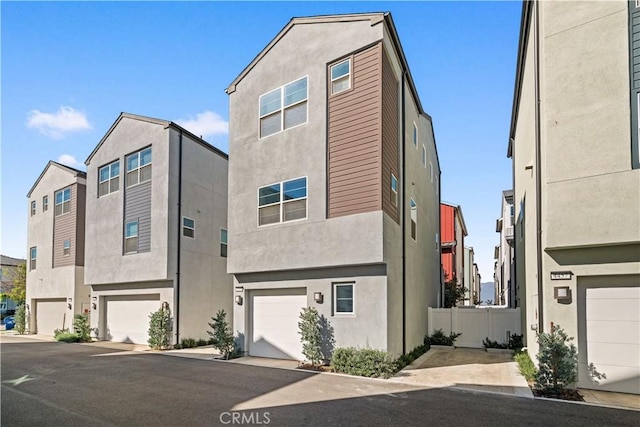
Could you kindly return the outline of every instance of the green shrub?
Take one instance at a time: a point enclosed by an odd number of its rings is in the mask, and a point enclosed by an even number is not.
[[[211,337],[213,348],[219,350],[226,360],[232,357],[236,350],[235,345],[235,339],[226,320],[226,314],[224,310],[219,310],[214,318],[212,318],[213,323],[208,323],[212,330],[207,332]]]
[[[519,371],[524,378],[529,382],[535,381],[538,370],[534,363],[526,351],[522,351],[515,354],[514,359],[518,363]]]
[[[86,342],[91,341],[91,331],[89,317],[87,314],[75,314],[73,324],[74,332],[80,337],[82,342]]]
[[[442,329],[436,329],[432,335],[425,336],[424,343],[426,346],[439,345],[449,346],[453,346],[455,341],[458,337],[462,335],[462,333],[452,333],[448,336],[445,335]]]
[[[424,344],[415,347],[411,352],[402,355],[398,358],[396,362],[398,371],[409,365],[415,360],[421,356],[429,350],[429,346]]]
[[[67,334],[70,333],[69,329],[65,328],[61,329],[55,329],[54,332],[54,338],[56,338],[57,339],[59,335],[63,334]]]
[[[184,347],[180,344],[178,343],[174,345],[173,348],[174,349],[181,349]]]
[[[198,339],[196,345],[198,347],[204,346],[208,345],[208,341],[204,339]]]
[[[539,346],[539,351],[537,357],[539,364],[539,368],[536,377],[536,387],[547,392],[556,393],[571,386],[576,381],[577,375],[577,350],[574,344],[572,343],[573,337],[569,337],[560,326],[553,326],[551,332],[537,334],[537,339]]]
[[[15,319],[15,330],[20,334],[24,334],[26,330],[26,308],[24,303],[19,305],[16,309],[14,317]]]
[[[150,321],[148,333],[149,337],[148,342],[151,348],[161,350],[169,347],[169,333],[171,325],[171,314],[169,308],[163,306],[158,311],[154,312],[149,315]]]
[[[298,323],[299,333],[301,335],[302,347],[302,353],[309,362],[314,366],[319,366],[322,358],[321,340],[322,340],[320,325],[320,317],[318,311],[313,307],[306,307],[302,309],[299,317],[301,321]]]
[[[60,332],[55,338],[56,340],[61,342],[72,343],[83,342],[82,337],[78,334],[73,332],[69,332],[68,331],[64,332]]]
[[[182,348],[192,348],[196,347],[196,340],[192,338],[185,338],[181,340],[181,344]]]
[[[390,378],[397,370],[397,362],[386,352],[369,348],[359,349],[351,347],[347,348],[339,348],[335,349],[331,362],[332,371],[367,377]]]
[[[509,349],[519,351],[523,346],[523,335],[511,334],[507,343],[500,343],[496,341],[492,341],[487,337],[483,340],[483,344],[484,348]]]

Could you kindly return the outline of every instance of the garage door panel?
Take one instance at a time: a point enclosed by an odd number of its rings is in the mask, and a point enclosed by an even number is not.
[[[581,374],[578,384],[579,387],[610,391],[638,394],[640,394],[640,368],[631,369],[614,365],[606,365],[596,366],[597,372],[606,372],[607,378],[593,382],[586,373],[588,370],[588,366],[583,364],[578,367]]]
[[[106,338],[111,341],[132,343],[139,344],[147,344],[148,338],[149,320],[149,315],[160,308],[160,300],[159,295],[115,297],[106,298]]]
[[[72,321],[70,312],[68,313],[66,299],[36,300],[36,329],[38,334],[53,336],[55,329],[60,329],[67,328],[71,329]]]
[[[640,359],[640,346],[638,345],[621,343],[593,343],[589,341],[587,350],[588,352],[589,362],[593,363],[597,368],[601,365],[609,365],[633,367],[637,367]]]
[[[251,299],[252,321],[252,335],[249,350],[249,354],[253,356],[302,360],[302,347],[298,330],[298,323],[301,310],[306,307],[307,299],[306,295],[283,295],[279,291],[277,295],[253,295]]]
[[[603,287],[599,288],[591,288],[587,289],[587,295],[590,300],[603,299],[621,299],[625,300],[632,299],[640,299],[640,288],[636,287],[618,287],[616,288]]]
[[[638,309],[638,299],[613,299],[609,298],[605,299],[591,299],[589,292],[587,295],[587,312],[589,315],[589,320],[600,320],[605,321],[609,320],[624,321],[640,322],[640,312]]]
[[[640,344],[640,323],[627,321],[587,321],[587,327],[589,334],[588,338],[591,343],[595,342],[602,343],[626,342],[630,344]]]

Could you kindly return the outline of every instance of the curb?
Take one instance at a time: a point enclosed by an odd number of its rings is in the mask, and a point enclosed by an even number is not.
[[[636,412],[640,412],[640,409],[633,408],[614,405],[609,405],[609,404],[579,401],[574,401],[541,397],[534,396],[534,400],[541,400],[559,403],[574,404],[587,406],[591,406],[608,408],[612,409],[632,411]]]

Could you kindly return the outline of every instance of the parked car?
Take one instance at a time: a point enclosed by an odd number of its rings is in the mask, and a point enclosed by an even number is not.
[[[5,317],[4,322],[5,328],[6,330],[10,330],[14,328],[15,324],[15,318],[12,316],[7,316],[9,317]]]

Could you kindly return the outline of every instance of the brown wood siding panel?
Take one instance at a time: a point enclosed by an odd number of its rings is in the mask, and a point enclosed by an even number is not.
[[[360,213],[381,210],[380,178],[381,160],[381,103],[382,91],[380,79],[382,45],[380,44],[354,54],[352,58],[352,89],[328,98],[328,218]]]
[[[86,186],[78,183],[77,188],[77,195],[76,232],[75,259],[75,265],[80,266],[84,266],[85,242],[85,228],[86,206]],[[74,249],[72,246],[72,252]]]
[[[398,193],[400,196],[402,185],[401,178],[399,174],[398,157],[398,145],[399,125],[398,121],[399,109],[399,102],[398,97],[399,93],[398,82],[393,72],[392,67],[385,53],[382,56],[382,171],[381,181],[382,204],[383,211],[389,215],[398,225],[400,221],[399,209],[391,204],[391,189],[390,185],[392,173],[398,180]],[[399,196],[398,203],[402,203]]]
[[[74,184],[68,187],[63,187],[71,189],[69,212],[61,215],[54,216],[54,221],[52,260],[53,268],[74,265],[76,261],[75,256],[75,248],[77,243],[76,234],[76,229],[78,206],[78,185]],[[64,256],[63,246],[64,240],[70,240],[70,255]],[[55,191],[54,194],[53,202],[54,215],[55,215]]]

